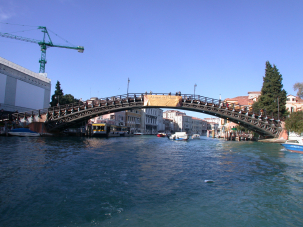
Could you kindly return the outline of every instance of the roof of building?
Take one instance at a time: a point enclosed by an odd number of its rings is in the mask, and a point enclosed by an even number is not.
[[[237,96],[239,97],[231,98],[227,98],[223,101],[232,101],[237,102],[238,105],[251,105],[252,103],[252,99],[249,99],[248,96]]]
[[[290,97],[295,97],[296,98],[296,102],[299,103],[303,103],[303,98],[302,100],[299,96],[291,95],[287,95],[287,97],[292,96]]]
[[[209,122],[207,123],[213,125],[214,124],[218,124],[218,122]]]
[[[174,112],[175,113],[179,113],[184,114],[186,113],[175,110],[168,110],[163,112],[164,113],[173,113]]]
[[[14,63],[4,58],[0,57],[0,64],[2,64],[17,71],[21,72],[27,75],[43,81],[47,83],[50,83],[51,81],[51,79],[47,78],[47,73],[36,73],[32,71]]]

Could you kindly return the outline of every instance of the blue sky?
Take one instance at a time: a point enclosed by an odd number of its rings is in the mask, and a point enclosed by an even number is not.
[[[42,32],[36,26],[45,26],[51,31],[50,35],[54,44],[84,46],[85,50],[83,54],[73,50],[52,47],[47,50],[46,72],[52,81],[52,95],[58,79],[65,94],[72,94],[77,98],[104,97],[125,94],[127,90],[127,79],[130,78],[129,93],[151,91],[160,93],[181,91],[183,93],[193,94],[196,83],[196,94],[218,99],[221,93],[222,99],[246,95],[248,91],[261,91],[266,61],[276,65],[283,77],[283,85],[288,94],[294,94],[293,85],[297,82],[303,82],[302,70],[303,38],[303,1],[293,0],[284,1],[280,0],[170,0],[42,0],[1,0],[0,9],[0,32],[6,32],[34,39],[42,39]],[[36,44],[0,37],[0,56],[35,72],[39,72],[40,47]],[[68,40],[71,44],[67,43],[58,37]]]

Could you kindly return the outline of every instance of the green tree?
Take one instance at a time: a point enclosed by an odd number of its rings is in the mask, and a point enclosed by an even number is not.
[[[238,125],[236,127],[237,131],[246,132],[248,132],[248,129],[242,126]]]
[[[74,98],[74,96],[70,94],[67,94],[63,96],[62,99],[63,99],[62,102],[60,100],[60,104],[65,105],[63,104],[68,104],[72,103],[79,102],[79,100]]]
[[[293,87],[296,92],[297,90],[297,96],[299,96],[302,100],[303,98],[303,83],[296,82],[298,83],[295,83]]]
[[[51,101],[50,103],[51,107],[59,105],[58,104],[59,102],[61,105],[61,101],[64,94],[63,95],[63,90],[61,89],[61,85],[59,81],[57,81],[55,89],[54,95],[52,95]]]
[[[265,75],[263,78],[263,85],[261,90],[261,94],[257,102],[252,105],[254,112],[258,112],[262,110],[266,111],[267,116],[273,114],[274,118],[280,117],[278,118],[283,118],[287,116],[286,105],[286,92],[283,88],[282,80],[282,76],[279,72],[275,65],[272,66],[267,60],[266,64]]]
[[[292,112],[289,116],[285,121],[285,128],[289,131],[294,132],[298,134],[299,134],[303,133],[303,111],[299,111],[297,112]]]
[[[78,102],[79,100],[74,98],[74,96],[70,94],[64,95],[62,88],[61,90],[61,85],[59,81],[57,81],[55,89],[54,95],[52,95],[51,101],[50,103],[51,107],[55,106],[59,105],[57,104],[63,105],[71,103]]]

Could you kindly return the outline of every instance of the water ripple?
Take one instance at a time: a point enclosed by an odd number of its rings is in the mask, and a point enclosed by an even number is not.
[[[266,144],[250,142],[235,142],[204,138],[200,140],[182,141],[171,141],[165,138],[158,138],[154,136],[117,138],[30,138],[0,137],[0,226],[146,226],[299,226],[303,225],[301,212],[303,208],[303,159],[303,155],[291,153],[281,149],[280,144]],[[205,182],[210,179],[212,183]]]

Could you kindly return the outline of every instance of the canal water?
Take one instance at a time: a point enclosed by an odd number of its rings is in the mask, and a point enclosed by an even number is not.
[[[41,138],[0,137],[0,226],[11,227],[25,226],[32,227],[38,226],[49,227],[78,226],[82,227],[99,226],[166,226],[170,227],[185,226],[303,226],[303,154],[292,153],[285,150],[278,144],[227,141],[203,137],[199,140],[183,141],[172,141],[154,136],[139,136],[137,137],[109,138],[91,138],[75,137]]]

